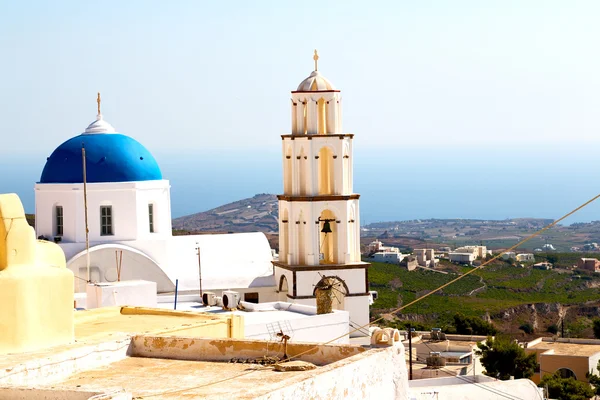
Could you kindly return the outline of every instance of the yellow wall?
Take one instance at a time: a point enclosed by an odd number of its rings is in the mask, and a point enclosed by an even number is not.
[[[0,354],[30,351],[70,342],[73,338],[73,274],[67,269],[64,253],[57,244],[35,240],[35,230],[27,223],[21,202],[17,194],[2,194],[0,198]]]
[[[542,379],[545,375],[552,374],[561,368],[567,368],[571,370],[575,373],[577,380],[588,382],[587,381],[586,373],[589,372],[590,365],[589,364],[589,357],[581,356],[575,356],[552,354],[543,354],[538,356],[540,360],[540,365],[541,369],[540,374]]]

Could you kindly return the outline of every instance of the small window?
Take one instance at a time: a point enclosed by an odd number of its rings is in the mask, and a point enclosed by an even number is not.
[[[101,235],[106,236],[113,235],[112,212],[112,206],[100,206],[101,216]]]
[[[256,292],[253,292],[249,293],[245,293],[244,296],[244,301],[257,304],[259,303],[259,294]]]
[[[61,206],[56,206],[55,209],[55,236],[62,236],[63,234],[63,207]]]
[[[148,204],[149,225],[149,231],[150,233],[154,233],[155,232],[154,227],[154,217],[153,204]]]

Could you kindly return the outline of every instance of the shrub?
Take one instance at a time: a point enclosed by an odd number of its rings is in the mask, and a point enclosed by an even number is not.
[[[532,325],[529,323],[523,323],[519,328],[519,329],[524,331],[526,334],[530,334],[534,333],[534,329]]]
[[[456,331],[458,334],[491,335],[495,335],[498,331],[492,324],[487,322],[480,318],[474,317],[469,317],[459,313],[454,315],[454,326],[456,327]]]

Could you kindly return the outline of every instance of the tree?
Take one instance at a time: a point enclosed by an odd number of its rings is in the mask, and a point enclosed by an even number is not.
[[[593,370],[592,369],[592,373],[587,372],[586,376],[590,384],[594,385],[595,393],[596,395],[600,395],[600,376],[593,374]],[[597,368],[598,371],[600,371],[600,361],[598,361]]]
[[[526,334],[530,334],[534,333],[534,329],[532,325],[528,322],[523,324],[519,327],[519,329],[524,331]]]
[[[517,342],[512,340],[506,336],[500,336],[495,338],[490,337],[484,342],[479,342],[477,346],[479,350],[475,351],[476,355],[481,356],[481,363],[485,369],[485,374],[503,380],[507,380],[513,377],[517,379],[530,377],[534,374],[537,367],[536,354],[526,354],[523,348],[519,346]]]
[[[593,320],[593,331],[595,338],[600,339],[600,319],[598,318],[597,318]]]
[[[548,388],[548,397],[553,399],[562,400],[587,400],[594,396],[595,393],[591,386],[587,382],[579,381],[572,377],[566,378],[561,377],[560,373],[558,371],[552,375],[545,375],[538,386]]]
[[[469,317],[459,313],[454,315],[454,324],[456,328],[456,332],[459,334],[489,335],[493,335],[497,333],[497,329],[490,323],[480,318],[474,317]]]

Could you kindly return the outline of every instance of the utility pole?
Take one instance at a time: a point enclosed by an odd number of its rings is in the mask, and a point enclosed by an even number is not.
[[[196,247],[198,259],[199,279],[199,285],[200,301],[203,302],[202,280],[201,263],[200,247],[198,242],[196,242]]]
[[[409,380],[413,380],[413,370],[412,366],[413,362],[412,357],[412,330],[410,322],[408,325],[408,330],[409,350]]]

